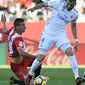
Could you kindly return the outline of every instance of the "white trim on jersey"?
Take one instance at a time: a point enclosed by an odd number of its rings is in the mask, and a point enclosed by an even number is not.
[[[14,39],[18,37],[24,37],[16,33],[13,35],[12,35],[14,31],[14,29],[11,29],[13,30],[9,33],[8,40],[9,40],[8,47],[10,54],[10,55],[13,54],[13,48],[12,47]]]

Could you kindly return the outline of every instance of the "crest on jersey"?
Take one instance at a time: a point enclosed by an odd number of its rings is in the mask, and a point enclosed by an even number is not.
[[[23,46],[23,42],[20,41],[18,44],[20,47]]]

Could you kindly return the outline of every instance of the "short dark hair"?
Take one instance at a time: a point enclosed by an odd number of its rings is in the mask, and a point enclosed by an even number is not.
[[[14,21],[14,26],[18,25],[19,24],[21,23],[19,22],[24,22],[24,19],[20,18],[16,18]]]

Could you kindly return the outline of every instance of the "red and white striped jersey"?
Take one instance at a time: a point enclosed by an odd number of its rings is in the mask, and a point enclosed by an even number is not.
[[[20,35],[15,32],[13,27],[6,32],[6,33],[8,36],[8,49],[11,57],[12,56],[19,56],[19,54],[17,50],[18,47],[21,47],[24,51],[25,49],[25,43],[23,39],[23,35]]]

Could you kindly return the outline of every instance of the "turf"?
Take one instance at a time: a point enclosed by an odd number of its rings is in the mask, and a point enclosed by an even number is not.
[[[47,85],[75,85],[75,82],[73,74],[71,69],[69,68],[52,68],[46,69],[48,68],[42,68],[41,75],[48,76],[49,78],[48,83],[47,81]],[[11,75],[14,75],[10,69],[0,69],[0,85],[9,85],[9,79]],[[79,68],[80,76],[82,76],[84,69],[83,68]],[[81,84],[84,85],[85,85],[85,83]],[[16,76],[15,75],[15,77],[16,77]]]

